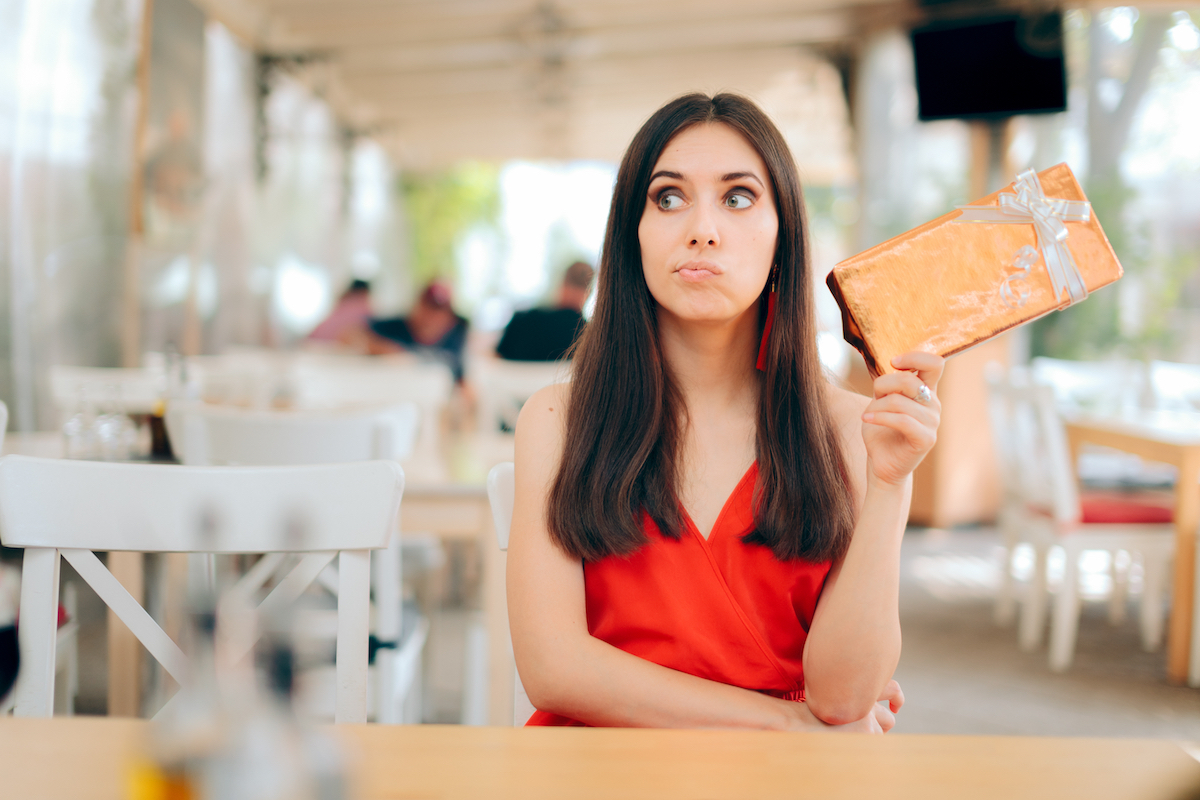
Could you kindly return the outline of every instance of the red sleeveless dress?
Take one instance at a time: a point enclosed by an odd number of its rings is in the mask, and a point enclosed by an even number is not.
[[[612,556],[584,564],[586,609],[589,632],[597,638],[634,655],[666,667],[708,679],[793,700],[804,699],[803,647],[831,563],[778,560],[769,548],[740,541],[753,528],[752,500],[758,469],[753,464],[723,506],[707,541],[685,513],[685,529],[678,541],[665,537],[647,515],[642,523],[650,542],[628,558]],[[538,710],[526,724],[532,726],[578,726],[584,723]]]

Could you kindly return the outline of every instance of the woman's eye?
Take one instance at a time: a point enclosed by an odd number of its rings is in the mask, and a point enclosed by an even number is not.
[[[658,197],[657,202],[659,207],[664,210],[674,210],[682,207],[683,203],[683,199],[677,195],[664,193]]]
[[[753,203],[752,198],[743,194],[731,194],[726,199],[725,203],[727,207],[737,209],[745,209],[750,208]]]

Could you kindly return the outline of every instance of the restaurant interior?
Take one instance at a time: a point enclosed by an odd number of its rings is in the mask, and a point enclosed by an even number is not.
[[[0,9],[0,644],[0,797],[786,797],[809,774],[817,796],[990,796],[1191,797],[1200,790],[1200,7],[1183,0],[1147,0],[1135,6],[1029,0],[7,0]],[[942,411],[937,443],[915,472],[899,567],[902,710],[883,742],[738,738],[730,732],[520,731],[533,710],[513,662],[505,580],[517,414],[535,391],[571,379],[571,341],[592,314],[617,167],[635,131],[667,100],[689,92],[739,92],[759,105],[783,132],[804,187],[819,359],[829,381],[870,397],[880,353],[855,305],[853,270],[938,226],[966,238],[1000,227],[1037,244],[995,264],[995,305],[1011,320],[980,333],[969,315],[927,321],[955,335],[938,391]],[[994,225],[951,225],[964,206],[998,205],[1037,172],[1061,233],[1045,242],[1035,212]],[[955,282],[954,265],[918,260],[893,274],[880,303],[907,307]],[[1077,293],[1028,288],[1072,245],[1088,284]],[[1092,282],[1082,222],[1097,230],[1110,275]],[[1084,214],[1072,219],[1053,187],[1070,185]],[[79,754],[80,771],[55,767],[66,751]]]

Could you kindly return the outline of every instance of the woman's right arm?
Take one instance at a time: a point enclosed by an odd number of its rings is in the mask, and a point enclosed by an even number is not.
[[[568,387],[561,385],[541,390],[524,405],[516,430],[516,493],[507,564],[507,597],[514,652],[523,685],[535,707],[593,725],[633,727],[711,728],[744,728],[794,730],[828,729],[809,712],[807,706],[692,676],[636,657],[591,636],[587,627],[582,563],[552,543],[546,526],[548,497],[561,457]],[[879,707],[865,719],[844,727],[865,731],[891,727],[890,712]]]

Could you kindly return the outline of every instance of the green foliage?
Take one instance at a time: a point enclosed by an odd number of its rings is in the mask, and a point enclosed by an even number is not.
[[[499,167],[481,162],[467,162],[445,170],[431,173],[403,175],[400,185],[409,219],[412,256],[412,274],[416,285],[421,286],[436,278],[451,278],[455,271],[455,250],[463,236],[477,225],[496,225],[500,207],[499,184]]]
[[[1140,324],[1121,330],[1120,282],[1090,295],[1087,301],[1044,317],[1032,324],[1031,353],[1059,358],[1087,360],[1118,356],[1138,359],[1169,358],[1172,347],[1176,344],[1170,311],[1179,306],[1184,285],[1194,271],[1198,253],[1192,252],[1175,252],[1165,257],[1149,258],[1150,249],[1146,227],[1130,224],[1125,213],[1126,206],[1138,196],[1114,171],[1089,181],[1088,194],[1093,212],[1102,225],[1128,279],[1138,280],[1142,296],[1133,298],[1141,317]]]

